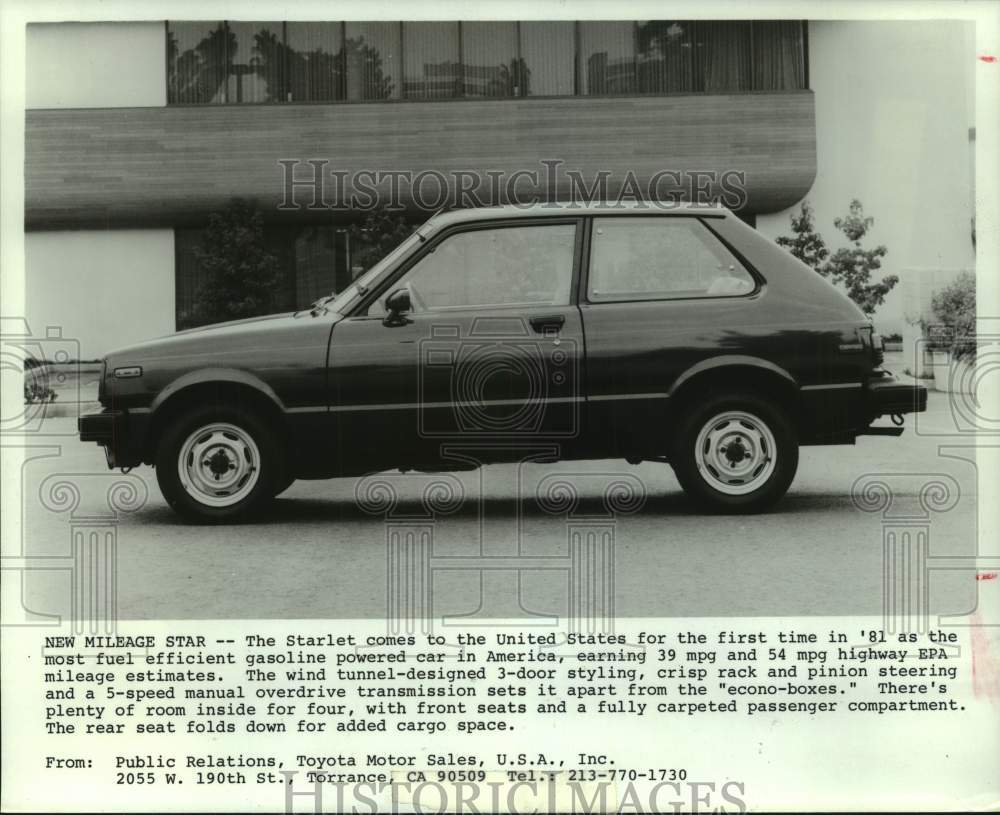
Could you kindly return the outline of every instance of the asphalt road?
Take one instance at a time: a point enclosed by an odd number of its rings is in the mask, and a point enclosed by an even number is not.
[[[883,600],[883,536],[904,529],[927,531],[931,556],[974,554],[977,477],[970,440],[956,435],[946,396],[932,392],[928,411],[899,438],[869,436],[855,446],[804,448],[797,477],[787,497],[769,515],[718,518],[695,511],[681,491],[668,466],[611,461],[493,466],[445,477],[395,474],[386,479],[399,500],[388,514],[375,504],[358,507],[356,479],[295,483],[260,524],[213,527],[183,526],[161,499],[151,468],[140,468],[130,476],[145,483],[149,497],[136,510],[109,515],[107,489],[119,476],[106,471],[100,449],[72,438],[72,419],[49,419],[33,444],[57,444],[59,454],[31,459],[23,469],[24,498],[22,545],[31,567],[24,581],[25,607],[36,613],[70,614],[73,600],[88,602],[79,561],[72,561],[72,535],[114,537],[117,612],[120,619],[256,618],[384,618],[417,599],[436,616],[564,615],[574,600],[619,616],[744,616],[880,614]],[[961,569],[931,573],[930,605],[933,612],[965,614],[976,605],[975,573]],[[893,493],[889,508],[862,511],[852,496],[852,485],[862,476],[886,483]],[[631,486],[641,508],[626,500],[609,516],[604,495],[615,481]],[[573,511],[566,513],[555,480],[576,484],[579,494]],[[428,547],[392,543],[395,536],[431,536]],[[601,541],[601,546],[579,547],[569,541],[579,535]],[[75,483],[79,499],[58,490],[58,481]],[[938,492],[920,492],[932,480],[944,485]],[[373,503],[384,493],[374,486],[367,494]],[[436,514],[417,518],[429,501]],[[463,498],[449,503],[449,490]]]

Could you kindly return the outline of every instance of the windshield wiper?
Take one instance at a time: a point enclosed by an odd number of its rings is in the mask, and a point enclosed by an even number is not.
[[[310,311],[311,316],[316,316],[322,311],[326,310],[326,305],[337,297],[336,293],[331,293],[331,294],[320,298],[311,304],[309,311]]]

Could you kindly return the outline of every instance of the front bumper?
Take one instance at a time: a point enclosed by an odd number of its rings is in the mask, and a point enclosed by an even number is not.
[[[109,469],[120,467],[133,467],[142,463],[142,452],[148,420],[148,413],[144,411],[130,411],[107,409],[82,416],[78,419],[78,430],[81,441],[96,443],[104,448]]]
[[[887,371],[876,371],[868,382],[866,393],[868,414],[873,419],[887,415],[899,415],[926,411],[927,401],[927,389],[921,385],[902,383]]]

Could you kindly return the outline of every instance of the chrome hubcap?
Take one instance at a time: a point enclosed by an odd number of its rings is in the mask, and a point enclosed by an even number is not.
[[[183,487],[198,502],[207,506],[224,507],[238,503],[252,491],[260,476],[260,456],[258,448],[252,437],[240,427],[227,423],[213,423],[191,433],[181,447],[178,458],[178,472]]]
[[[763,485],[773,473],[776,463],[776,444],[770,428],[758,417],[744,411],[727,411],[712,418],[703,426],[697,438],[695,453],[696,464],[700,474],[713,488],[726,494],[737,495],[749,493]]]

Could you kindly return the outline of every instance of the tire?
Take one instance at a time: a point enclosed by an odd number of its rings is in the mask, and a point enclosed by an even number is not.
[[[285,477],[282,453],[275,440],[277,436],[267,422],[255,413],[242,408],[206,405],[193,408],[177,417],[167,426],[158,446],[155,464],[160,490],[170,506],[187,521],[206,524],[242,522],[251,518],[270,502]]]
[[[784,495],[794,479],[798,462],[798,441],[796,429],[785,410],[773,399],[747,392],[707,396],[681,416],[671,460],[676,476],[685,492],[701,506],[713,512],[728,514],[750,514],[769,509]]]

